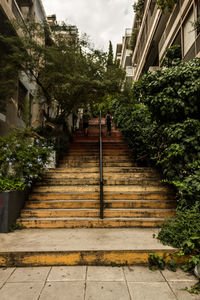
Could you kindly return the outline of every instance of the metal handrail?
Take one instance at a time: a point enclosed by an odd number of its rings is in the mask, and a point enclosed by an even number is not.
[[[102,133],[101,116],[101,112],[100,110],[99,126],[99,138],[100,154],[100,219],[103,219],[104,218],[103,211],[104,206],[103,201],[103,163],[102,146]]]

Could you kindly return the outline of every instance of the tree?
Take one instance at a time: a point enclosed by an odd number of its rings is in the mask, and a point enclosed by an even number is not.
[[[167,49],[165,53],[164,57],[161,62],[161,67],[166,67],[168,68],[177,65],[181,63],[182,55],[181,50],[181,46],[176,44]]]
[[[112,66],[113,66],[113,55],[114,57],[113,52],[113,48],[112,43],[113,42],[109,41],[109,48],[108,53],[107,64],[107,68],[108,68]]]
[[[118,60],[115,60],[114,62],[113,55],[113,49],[111,41],[109,41],[109,47],[107,59],[107,68],[105,73],[105,77],[107,90],[108,93],[113,95],[116,96],[116,94],[121,94],[123,85],[124,85],[125,73],[125,72],[119,65]]]
[[[6,48],[11,49],[7,62],[3,69],[9,68],[17,74],[22,71],[28,76],[30,80],[35,82],[38,87],[38,96],[46,106],[45,115],[46,119],[52,122],[63,122],[69,114],[79,107],[90,103],[102,101],[107,93],[112,94],[121,89],[122,79],[122,71],[114,65],[111,70],[107,70],[107,54],[92,47],[85,36],[79,39],[70,39],[65,34],[65,26],[62,25],[62,31],[51,31],[46,23],[40,24],[29,22],[25,24],[16,24],[16,30],[20,30],[22,34],[13,36],[12,39],[7,36],[0,35],[0,43]],[[55,102],[57,103],[56,115],[52,118],[51,111],[54,110]],[[110,60],[113,56],[111,46],[110,53]],[[3,83],[3,87],[7,92],[7,85]]]
[[[16,39],[16,33],[11,26],[7,23],[5,23],[0,32],[2,32],[0,35],[0,58],[1,56],[0,63],[0,111],[5,113],[6,109],[6,104],[8,99],[12,96],[13,96],[15,89],[16,91],[16,86],[18,77],[19,63],[17,59],[14,54],[16,50],[20,47],[18,39]]]

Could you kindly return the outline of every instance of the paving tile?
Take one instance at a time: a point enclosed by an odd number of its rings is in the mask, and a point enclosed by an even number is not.
[[[192,275],[189,273],[185,272],[179,268],[178,268],[176,272],[173,272],[167,269],[166,269],[162,271],[161,271],[163,275],[166,279],[168,281],[194,281],[196,279],[194,275]]]
[[[43,287],[44,283],[34,282],[36,283],[6,283],[0,290],[0,299],[3,300],[20,300],[18,299],[25,300],[37,300],[40,294]]]
[[[158,300],[177,300],[175,296],[166,282],[129,282],[128,284],[130,293],[132,298],[132,300]]]
[[[50,270],[50,267],[34,267],[30,268],[28,267],[26,268],[17,268],[14,272],[10,277],[8,281],[9,282],[32,282],[41,281],[45,281]]]
[[[86,295],[85,300],[130,300],[130,298],[128,290],[125,282],[87,282],[86,287]]]
[[[0,282],[5,282],[10,276],[15,269],[16,268],[0,268]]]
[[[184,290],[187,286],[189,288],[197,282],[197,279],[196,281],[192,281],[186,282],[187,281],[180,282],[182,281],[176,282],[170,281],[169,283],[171,287],[178,299],[179,300],[200,300],[200,295],[190,294],[188,291]]]
[[[140,266],[127,266],[129,267],[124,267],[124,271],[125,275],[127,281],[132,282],[161,282],[165,281],[165,280],[160,272],[161,271],[150,271],[148,267]]]
[[[78,280],[76,281],[85,280],[86,272],[86,266],[64,266],[62,267],[52,267],[52,268],[49,275],[47,279],[47,281],[73,281]]]
[[[89,266],[88,269],[87,276],[87,280],[90,281],[123,281],[125,280],[122,267],[114,267],[96,266]]]
[[[41,300],[83,300],[84,298],[84,293],[85,283],[82,281],[78,282],[47,282],[41,294],[40,299]]]

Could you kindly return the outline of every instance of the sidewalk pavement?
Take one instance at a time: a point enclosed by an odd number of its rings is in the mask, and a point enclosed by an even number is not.
[[[9,268],[0,268],[0,299],[3,300],[78,300],[200,300],[200,295],[191,295],[183,288],[192,286],[196,281],[195,277],[180,270],[173,272],[168,270],[160,271],[150,271],[148,267],[140,266],[112,267],[98,266],[61,266],[57,267]]]

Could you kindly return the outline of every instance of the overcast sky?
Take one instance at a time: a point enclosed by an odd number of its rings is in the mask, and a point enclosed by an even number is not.
[[[83,32],[87,33],[97,48],[103,49],[104,51],[108,51],[108,46],[109,40],[111,40],[115,49],[116,43],[121,43],[122,37],[124,34],[126,28],[131,28],[133,23],[133,14],[134,16],[132,5],[134,2],[134,0],[43,0],[43,4],[47,15],[56,14],[58,21],[64,21],[69,24],[74,25],[78,27],[80,33]]]

